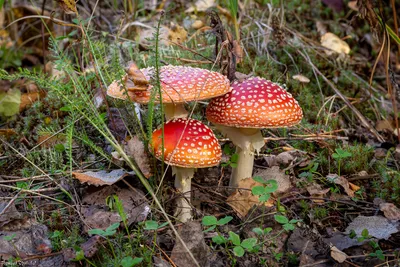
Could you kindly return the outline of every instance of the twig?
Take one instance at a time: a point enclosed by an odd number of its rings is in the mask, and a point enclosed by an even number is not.
[[[17,198],[21,192],[20,190],[9,202],[4,208],[4,209],[0,211],[0,216],[2,216]]]

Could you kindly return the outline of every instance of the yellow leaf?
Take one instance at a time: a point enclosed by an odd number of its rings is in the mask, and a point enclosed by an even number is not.
[[[58,1],[60,6],[64,11],[67,14],[77,14],[76,4],[74,0],[56,0]]]

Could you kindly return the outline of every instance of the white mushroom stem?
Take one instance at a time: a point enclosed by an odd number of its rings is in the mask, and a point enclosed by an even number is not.
[[[243,179],[252,177],[254,161],[255,152],[259,153],[259,151],[264,145],[264,140],[260,130],[252,128],[235,128],[217,125],[217,129],[219,130],[225,135],[229,138],[236,147],[236,153],[238,154],[238,158],[237,167],[233,168],[231,177],[230,182],[230,187],[239,187],[239,182]]]
[[[164,103],[164,113],[167,121],[174,118],[184,118],[188,116],[188,113],[184,106],[184,104],[180,103],[179,104],[169,103]]]
[[[176,201],[177,207],[175,212],[175,216],[176,216],[178,220],[184,223],[192,219],[192,208],[190,204],[191,194],[191,180],[194,175],[195,169],[191,168],[184,168],[180,167],[172,166],[172,170],[175,177],[175,187],[180,194]]]

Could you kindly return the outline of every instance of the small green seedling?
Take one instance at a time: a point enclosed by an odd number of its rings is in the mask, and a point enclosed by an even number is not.
[[[144,222],[144,230],[148,230],[149,231],[153,230],[157,230],[168,225],[168,222],[167,222],[160,224],[156,221],[152,220],[149,220]]]
[[[132,267],[137,265],[143,261],[143,258],[133,258],[129,256],[125,257],[121,260],[121,266],[124,267]]]
[[[269,234],[273,229],[270,227],[264,228],[264,229],[257,227],[258,228],[253,228],[252,231],[258,235],[261,236]]]
[[[3,237],[4,240],[9,242],[13,240],[16,236],[16,235],[14,232],[13,234],[6,236]]]
[[[370,246],[376,251],[369,254],[371,257],[375,257],[379,259],[380,260],[384,261],[385,259],[385,255],[384,255],[382,250],[377,242],[373,241],[372,241],[368,244],[372,245]]]
[[[266,181],[261,178],[262,177],[256,176],[252,179],[258,182],[264,184],[261,186],[256,186],[252,187],[252,194],[259,197],[259,201],[262,202],[267,202],[269,199],[271,195],[271,193],[275,192],[278,188],[278,183],[274,180],[268,180]]]
[[[204,231],[204,232],[208,232],[215,229],[217,225],[218,226],[221,226],[226,224],[230,222],[233,218],[232,216],[227,216],[219,220],[214,216],[204,216],[202,220],[202,224],[205,226],[209,226],[209,228],[205,230]]]
[[[116,222],[118,223],[115,223],[110,226],[105,230],[99,229],[92,229],[87,232],[91,235],[97,235],[105,237],[111,236],[115,234],[116,233],[116,229],[120,226],[120,222]]]
[[[223,151],[225,155],[230,155],[229,161],[221,163],[222,168],[223,167],[227,167],[229,166],[232,168],[236,168],[237,166],[238,159],[239,157],[237,153],[234,153],[234,148],[231,147],[227,144],[226,143],[223,147]]]
[[[340,177],[341,162],[343,159],[353,156],[351,155],[353,154],[348,151],[338,148],[336,148],[335,151],[337,153],[333,153],[332,156],[336,161],[337,159],[338,165],[338,174]]]
[[[304,170],[304,172],[301,172],[299,175],[300,178],[305,178],[309,181],[312,181],[313,179],[314,174],[318,174],[317,170],[319,166],[319,163],[315,162],[314,161],[306,167],[299,170]]]
[[[282,227],[287,231],[291,231],[295,229],[295,224],[302,220],[298,220],[294,219],[290,220],[285,216],[281,215],[275,215],[274,218],[278,223],[282,224]]]
[[[234,256],[241,257],[245,254],[245,250],[246,251],[252,252],[254,248],[257,244],[257,239],[255,238],[248,238],[241,241],[239,235],[231,231],[229,231],[229,241],[231,241],[234,246],[233,249]]]

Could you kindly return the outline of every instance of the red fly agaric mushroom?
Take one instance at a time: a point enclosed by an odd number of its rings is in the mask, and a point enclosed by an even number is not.
[[[217,139],[210,128],[199,121],[187,118],[176,118],[169,121],[164,124],[164,154],[162,146],[162,128],[157,129],[153,133],[150,145],[156,157],[161,160],[164,155],[164,161],[172,166],[173,173],[175,174],[175,187],[182,195],[182,197],[178,197],[176,215],[180,221],[185,222],[192,219],[190,202],[191,180],[194,174],[195,168],[204,168],[218,165],[221,159],[222,151]]]
[[[290,93],[277,84],[259,77],[253,77],[240,82],[236,81],[232,84],[232,91],[223,96],[212,99],[207,107],[206,114],[208,121],[217,124],[217,128],[229,138],[236,146],[236,151],[239,156],[237,168],[233,169],[230,182],[230,186],[237,187],[240,180],[253,176],[252,175],[255,151],[259,151],[264,144],[263,136],[260,129],[265,128],[270,128],[287,127],[299,123],[302,118],[302,109]]]
[[[181,117],[186,117],[188,114],[184,107],[184,103],[197,100],[203,100],[223,95],[230,91],[230,87],[229,80],[222,74],[204,69],[191,67],[167,65],[160,68],[161,95],[163,103],[165,107],[165,113],[167,120],[172,118]],[[150,100],[153,87],[150,83],[145,90],[135,90],[134,88],[128,89],[128,97],[133,101],[142,104],[147,104]],[[115,82],[108,87],[107,94],[113,97],[127,99],[122,88],[118,89],[118,84]],[[154,76],[155,72],[154,67],[151,67],[140,70],[148,81]],[[159,95],[156,93],[156,101],[159,101]]]

